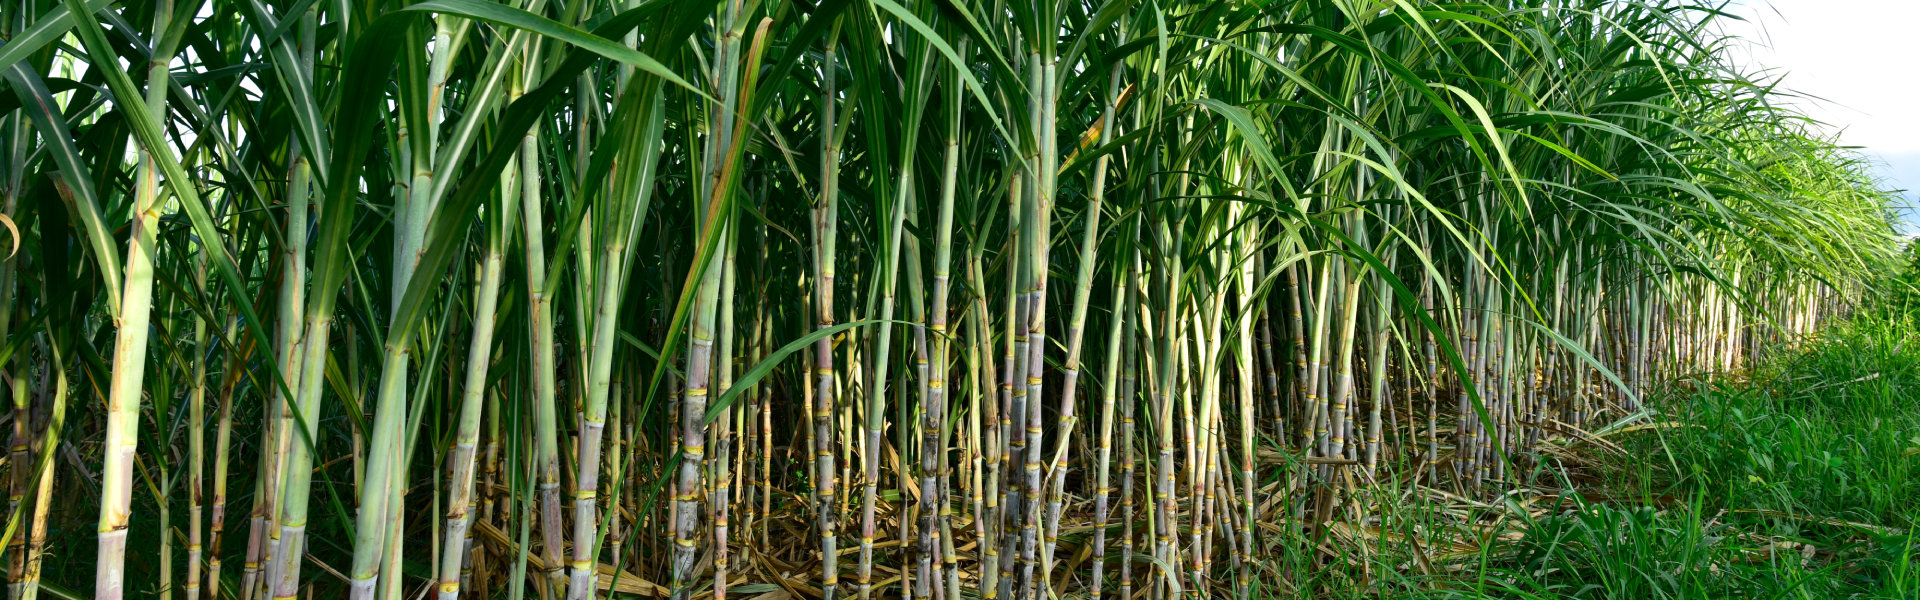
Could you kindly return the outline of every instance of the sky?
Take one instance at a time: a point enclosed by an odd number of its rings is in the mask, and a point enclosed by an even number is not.
[[[1881,162],[1878,172],[1892,189],[1920,190],[1920,78],[1911,70],[1920,54],[1911,24],[1920,21],[1920,0],[1739,0],[1729,11],[1746,21],[1725,21],[1726,32],[1748,40],[1734,58],[1785,77],[1785,86],[1805,97],[1796,102],[1804,112],[1838,130],[1843,144],[1861,147],[1864,154]],[[1905,234],[1920,234],[1920,211],[1903,210]],[[1919,205],[1920,193],[1906,192],[1908,206]]]

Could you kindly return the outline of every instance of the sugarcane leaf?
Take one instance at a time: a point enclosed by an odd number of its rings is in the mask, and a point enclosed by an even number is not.
[[[1523,136],[1547,147],[1577,165],[1594,173],[1615,181],[1620,179],[1616,176],[1569,149],[1551,140],[1520,131],[1501,129],[1500,132]]]
[[[1081,31],[1067,52],[1060,56],[1061,64],[1070,65],[1075,64],[1091,39],[1126,14],[1127,10],[1132,7],[1136,0],[1106,0],[1094,17]],[[1063,90],[1068,79],[1062,77],[1060,84]],[[1088,70],[1089,74],[1097,70]]]
[[[1273,153],[1265,137],[1254,123],[1250,112],[1243,108],[1210,98],[1199,98],[1192,101],[1196,105],[1202,106],[1225,117],[1241,134],[1241,141],[1256,157],[1271,175],[1278,177],[1284,173],[1280,162]]]
[[[85,88],[95,92],[99,90],[70,79],[54,77],[42,79],[49,92],[56,93]],[[0,114],[10,113],[23,107],[23,103],[18,94],[0,94]],[[12,87],[0,78],[0,89]]]
[[[281,13],[289,18],[282,19],[277,25],[271,25],[271,30],[260,38],[263,44],[279,44],[281,39],[290,31],[292,26],[298,22],[300,15],[308,10],[317,0],[298,0],[290,7]],[[249,6],[256,11],[256,18],[267,24],[272,24],[271,14],[266,12],[258,0],[248,0]]]
[[[491,122],[489,118],[504,95],[505,78],[513,61],[508,58],[517,55],[527,43],[528,31],[516,30],[504,44],[497,40],[489,47],[484,71],[469,93],[472,99],[457,123],[446,131],[440,152],[434,159],[434,165],[459,165],[476,144],[482,127]],[[673,0],[655,0],[621,12],[595,26],[592,33],[602,39],[622,35],[672,5]],[[450,176],[435,176],[428,201],[429,206],[438,206],[455,178]],[[562,250],[554,252],[555,261],[562,261],[566,252]],[[562,236],[562,244],[571,243],[570,236]],[[583,181],[598,180],[590,175]],[[596,149],[596,165],[601,160]],[[549,273],[558,273],[550,267]]]
[[[451,195],[435,207],[428,226],[428,236],[420,260],[389,325],[387,344],[408,345],[415,329],[412,325],[417,319],[457,246],[462,245],[472,216],[499,183],[499,173],[519,150],[518,142],[537,121],[550,103],[574,84],[577,75],[593,64],[597,53],[579,52],[572,54],[548,75],[544,83],[508,106],[497,126],[495,141],[490,151],[460,179]],[[384,66],[357,74],[366,80],[368,92],[356,110],[374,110],[384,87],[384,73],[391,71],[395,49],[383,44],[369,49],[368,63]],[[630,29],[649,13],[628,11],[601,25],[592,37],[605,41],[596,35],[614,35]],[[381,19],[375,26],[392,18],[388,31],[398,31],[404,17],[421,13],[403,11]],[[365,132],[359,132],[362,140],[371,137]],[[343,105],[341,114],[346,114],[348,105]]]
[[[1183,589],[1180,579],[1181,570],[1175,567],[1163,558],[1147,554],[1135,553],[1131,556],[1138,560],[1146,561],[1153,565],[1160,572],[1170,589],[1169,593],[1175,597],[1181,595]]]
[[[19,99],[24,110],[45,141],[45,150],[64,174],[55,182],[70,202],[81,221],[85,242],[93,254],[108,294],[108,313],[117,318],[120,308],[122,291],[120,257],[113,234],[102,215],[101,200],[93,185],[95,179],[87,162],[76,146],[66,118],[38,74],[23,63],[16,62],[6,67],[4,76]]]
[[[1512,179],[1511,183],[1522,204],[1527,204],[1526,186],[1517,166],[1513,162],[1512,157],[1484,105],[1476,96],[1456,86],[1449,85],[1444,87],[1468,106],[1484,128],[1488,131],[1497,131],[1487,135],[1487,139],[1494,149],[1502,165]],[[1471,138],[1468,132],[1465,136]]]
[[[632,346],[653,359],[667,364],[666,369],[675,376],[684,378],[684,374],[678,369],[672,366],[672,361],[669,361],[662,357],[658,350],[638,339],[623,330],[619,334],[621,338]]]
[[[711,403],[702,422],[710,424],[744,392],[756,385],[791,355],[825,338],[853,328],[876,324],[913,325],[917,323],[896,320],[868,319],[838,324],[828,328],[818,329],[783,346],[752,367],[744,374],[735,380],[729,390]]]
[[[1613,383],[1634,405],[1640,404],[1640,400],[1628,385],[1611,369],[1585,349],[1582,345],[1543,323],[1530,319],[1514,319],[1528,325],[1551,337],[1560,347],[1571,352],[1590,367]]]
[[[292,111],[300,141],[308,153],[313,157],[313,174],[320,188],[328,188],[331,150],[318,103],[313,92],[313,81],[307,69],[303,67],[291,44],[278,42],[278,35],[263,40],[278,76],[274,78]],[[270,28],[282,29],[300,19],[299,12],[290,12],[285,23],[277,23],[260,0],[246,0],[255,20]]]
[[[718,102],[696,86],[684,80],[665,66],[646,54],[607,39],[523,10],[500,4],[473,0],[428,0],[401,10],[453,14],[476,20],[527,31],[568,43],[585,50],[639,69],[659,77],[709,101]]]
[[[1004,44],[993,35],[994,31],[984,28],[959,0],[939,0],[938,6],[945,17],[968,38],[979,42],[974,46],[983,49],[995,76],[994,81],[1000,85],[998,89],[1008,94],[1009,105],[1015,106],[1024,104],[1032,91],[1027,89],[1024,82],[1016,73],[1000,49]]]
[[[43,14],[22,32],[7,40],[5,46],[0,48],[0,68],[12,66],[51,43],[56,42],[72,28],[74,23],[70,5],[62,4],[53,7]],[[114,0],[89,0],[83,5],[88,15],[103,10],[114,2]]]
[[[1002,139],[1009,145],[1014,145],[1018,142],[1005,128],[999,115],[993,108],[994,103],[986,96],[986,89],[973,74],[966,61],[947,43],[945,39],[910,11],[890,0],[872,0],[873,4],[890,12],[903,23],[919,33],[948,60],[965,81],[968,91],[972,93]]]
[[[770,81],[784,81],[792,70],[808,52],[812,43],[828,33],[840,14],[853,0],[823,0],[815,8],[793,37],[786,39],[786,49],[771,65],[771,69],[765,78]],[[748,114],[762,114],[781,90],[781,86],[767,86],[757,91],[749,105]]]
[[[1058,175],[1063,178],[1088,168],[1097,162],[1099,158],[1121,151],[1151,134],[1155,130],[1148,128],[1140,128],[1113,139],[1097,148],[1073,157],[1072,161],[1062,166]]]

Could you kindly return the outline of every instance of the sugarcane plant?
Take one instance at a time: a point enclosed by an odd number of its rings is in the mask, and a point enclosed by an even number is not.
[[[968,2],[920,0],[429,0],[414,2],[22,0],[0,7],[0,236],[0,370],[9,400],[8,596],[288,599],[703,597],[1125,598],[1316,596],[1338,586],[1422,587],[1455,541],[1478,539],[1500,499],[1557,476],[1546,451],[1648,418],[1648,398],[1695,374],[1734,372],[1851,314],[1897,255],[1888,192],[1859,155],[1779,100],[1788,87],[1729,58],[1712,1],[1548,0],[1438,4],[1381,0]]]

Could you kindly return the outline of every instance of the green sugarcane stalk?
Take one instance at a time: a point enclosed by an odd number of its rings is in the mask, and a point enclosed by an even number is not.
[[[1297,410],[1309,410],[1312,405],[1308,354],[1305,339],[1306,332],[1301,299],[1304,291],[1299,284],[1297,271],[1301,261],[1290,261],[1286,267],[1286,293],[1290,316],[1290,328],[1295,369],[1294,390]],[[1309,414],[1298,420],[1302,427],[1299,437],[1299,443],[1304,453],[1312,451],[1311,424],[1312,418]]]
[[[729,538],[730,528],[729,511],[732,492],[732,458],[733,412],[730,404],[719,407],[720,414],[712,421],[715,430],[715,452],[713,456],[714,491],[711,500],[714,571],[713,600],[726,600],[730,567]],[[737,245],[734,235],[729,235],[723,248],[718,314],[718,346],[715,372],[716,390],[721,397],[726,397],[733,384],[734,298],[737,277],[735,259]]]
[[[746,519],[748,525],[760,523],[758,539],[761,547],[771,547],[771,523],[766,522],[764,517],[772,514],[773,482],[773,394],[759,385],[755,385],[749,390],[755,411],[751,414],[747,425],[757,431],[757,443],[748,449],[749,453],[758,451],[758,467],[757,482],[759,501],[757,507],[749,500],[749,513]],[[756,312],[755,341],[751,349],[753,364],[760,364],[767,356],[767,345],[773,336],[773,323],[767,311],[768,303],[763,301],[755,307]],[[763,222],[760,232],[759,265],[767,265],[768,245],[767,231]],[[763,280],[759,287],[762,299],[766,299],[767,285]],[[804,390],[811,388],[803,383]],[[803,404],[802,414],[807,410]]]
[[[153,456],[146,459],[137,456],[135,465],[157,507],[159,531],[172,533],[172,492],[178,480],[173,474],[173,466],[166,456]],[[170,600],[173,592],[173,553],[174,541],[171,536],[162,536],[158,548],[158,571],[155,585],[158,600]],[[170,414],[169,406],[175,401],[173,372],[162,371],[151,393],[155,399],[155,413]],[[175,317],[179,299],[177,294],[168,293],[164,297],[167,305],[162,309],[161,326],[167,331],[181,330]],[[155,437],[160,446],[172,446],[172,428],[156,428]],[[149,459],[156,464],[150,473],[142,463]]]
[[[310,470],[301,470],[291,465],[311,465],[311,445],[295,442],[293,433],[296,421],[293,411],[301,411],[302,423],[317,423],[318,389],[317,384],[312,398],[285,398],[277,387],[271,391],[275,421],[274,474],[267,484],[269,517],[265,520],[269,535],[262,559],[273,561],[267,565],[264,585],[276,595],[286,578],[282,571],[290,572],[295,586],[303,557],[291,552],[283,553],[275,551],[291,532],[304,532]],[[284,257],[279,310],[281,321],[279,357],[282,372],[287,374],[287,388],[296,393],[306,389],[301,378],[308,373],[303,364],[308,358],[302,313],[306,308],[306,261],[312,170],[309,158],[299,145],[292,147],[293,167],[287,194],[288,212],[286,227],[288,247]],[[311,9],[300,18],[301,68],[310,68],[318,9]],[[304,440],[311,440],[318,430],[307,426]],[[299,502],[299,507],[289,507],[288,502]],[[285,594],[297,594],[297,589],[291,589]],[[289,492],[288,486],[300,488]]]
[[[1085,224],[1078,254],[1082,259],[1075,279],[1073,300],[1067,332],[1067,350],[1060,408],[1059,430],[1063,433],[1049,467],[1050,488],[1047,509],[1042,581],[1051,582],[1061,511],[1065,490],[1066,453],[1071,448],[1078,417],[1074,410],[1078,384],[1082,338],[1097,253],[1108,156],[1103,156],[1096,161],[1088,207],[1085,211]],[[1120,78],[1124,64],[1116,63],[1111,69],[1107,94],[1108,101],[1100,122],[1099,144],[1104,145],[1111,139],[1116,107],[1120,100]]]
[[[1092,574],[1089,593],[1092,598],[1102,598],[1107,550],[1107,524],[1110,514],[1109,497],[1111,492],[1110,473],[1115,404],[1117,396],[1123,402],[1131,401],[1121,393],[1122,377],[1131,378],[1131,371],[1121,371],[1121,361],[1130,358],[1125,349],[1131,340],[1134,304],[1137,300],[1137,289],[1129,260],[1128,269],[1114,269],[1114,297],[1120,299],[1111,316],[1107,341],[1107,354],[1101,380],[1103,384],[1096,464],[1096,482],[1094,502],[1094,526],[1091,556]],[[1124,516],[1122,526],[1128,528],[1126,535],[1128,541],[1122,555],[1122,565],[1131,563],[1131,519],[1129,514]],[[1130,484],[1122,496],[1122,503],[1131,509]],[[1127,229],[1133,229],[1129,222]]]
[[[992,439],[987,433],[986,425],[993,420],[984,415],[992,409],[991,380],[984,373],[990,363],[989,352],[983,351],[981,313],[971,301],[964,312],[962,329],[972,335],[966,336],[963,354],[967,367],[967,447],[964,455],[970,463],[966,479],[970,519],[977,546],[981,549],[978,575],[983,580],[988,573],[984,551],[992,547],[988,533],[990,516],[986,502],[994,495],[985,491],[987,483],[985,472],[988,461],[986,454]],[[967,268],[971,284],[972,262],[970,255]]]
[[[1032,53],[1030,89],[1040,91],[1033,99],[1032,114],[1035,150],[1029,161],[1035,171],[1026,210],[1031,211],[1024,220],[1029,269],[1027,300],[1029,314],[1019,325],[1029,328],[1025,375],[1028,398],[1027,435],[1025,458],[1025,483],[1020,553],[1022,598],[1046,591],[1037,589],[1036,567],[1040,561],[1037,555],[1042,508],[1044,431],[1042,424],[1046,339],[1046,284],[1050,266],[1051,216],[1054,200],[1058,155],[1055,145],[1055,96],[1058,92],[1055,74],[1056,61],[1049,43],[1045,52]],[[1062,401],[1065,406],[1072,404],[1069,396]],[[1070,409],[1062,415],[1072,416]]]
[[[701,468],[704,462],[707,433],[706,413],[715,335],[714,323],[722,271],[719,265],[723,252],[708,250],[704,265],[695,264],[699,276],[695,289],[686,382],[686,397],[680,414],[681,440],[681,459],[679,467],[676,524],[672,562],[674,595],[683,600],[691,595],[696,544],[701,537],[697,525],[702,484]],[[702,227],[711,237],[701,240],[701,246],[708,248],[724,248],[726,231],[724,223]],[[709,219],[719,221],[725,218],[716,212],[708,214]]]
[[[818,312],[815,330],[831,329],[835,324],[833,287],[836,270],[836,226],[838,221],[839,129],[835,114],[836,47],[840,31],[840,22],[836,20],[825,42],[822,54],[822,91],[817,125],[821,130],[821,190],[812,210],[815,308]],[[832,419],[837,401],[836,377],[832,338],[824,337],[815,343],[815,384],[813,418],[814,467],[812,477],[823,561],[821,571],[824,600],[836,600],[838,575],[836,533],[837,512]]]
[[[298,377],[301,373],[303,321],[301,312],[305,309],[308,205],[311,188],[312,166],[305,150],[297,141],[290,143],[290,172],[286,196],[287,214],[285,228],[287,244],[283,251],[276,337],[276,354],[279,371],[286,376],[286,393],[299,389]],[[290,450],[293,419],[288,406],[295,401],[276,386],[269,390],[268,419],[271,443],[262,445],[262,469],[261,498],[257,498],[252,536],[265,536],[256,543],[250,543],[247,573],[243,577],[243,594],[254,594],[254,583],[264,567],[267,573],[258,582],[264,588],[271,588],[276,578],[271,569],[280,565],[273,550],[281,539],[282,480],[286,478],[286,457]],[[301,59],[293,68],[300,69],[312,61],[312,21],[310,12],[301,16]]]
[[[886,411],[886,378],[891,362],[892,323],[896,307],[896,291],[902,284],[900,275],[903,230],[913,203],[912,157],[916,155],[918,126],[932,83],[932,70],[927,64],[924,50],[907,93],[906,136],[901,148],[902,163],[894,185],[895,193],[883,239],[887,247],[882,264],[881,277],[874,279],[880,303],[872,370],[862,391],[867,399],[865,430],[865,450],[862,455],[863,491],[860,505],[861,521],[860,547],[856,569],[857,594],[863,600],[870,596],[873,541],[876,534],[875,507],[880,477],[879,466]],[[918,290],[917,269],[910,272],[905,285]]]
[[[1127,296],[1120,353],[1124,362],[1119,381],[1122,436],[1121,496],[1122,512],[1122,537],[1119,590],[1121,598],[1133,599],[1133,585],[1132,566],[1135,562],[1135,506],[1134,477],[1136,469],[1134,434],[1135,430],[1135,407],[1140,403],[1135,394],[1138,380],[1135,345],[1140,332],[1133,325],[1146,314],[1141,301],[1140,270],[1139,219],[1136,215],[1132,224],[1133,238],[1131,257],[1127,262],[1126,281]]]
[[[1259,312],[1254,295],[1257,283],[1256,271],[1259,243],[1257,226],[1239,224],[1241,215],[1236,214],[1228,220],[1240,228],[1234,252],[1238,267],[1239,350],[1236,357],[1238,379],[1236,386],[1239,395],[1240,481],[1239,485],[1241,510],[1237,521],[1239,545],[1233,548],[1233,556],[1240,565],[1236,570],[1236,596],[1242,600],[1251,598],[1252,574],[1249,564],[1254,557],[1251,524],[1255,518],[1254,491],[1256,484],[1254,477],[1256,434],[1256,417],[1254,399],[1255,366],[1252,329],[1249,325],[1258,317],[1264,331],[1265,315]],[[1271,390],[1274,380],[1271,369],[1267,369],[1266,387]],[[1237,204],[1232,212],[1240,213]],[[1271,356],[1268,350],[1268,365]]]
[[[1165,418],[1167,444],[1170,448],[1175,438],[1179,440],[1179,454],[1170,454],[1167,469],[1167,510],[1169,518],[1166,524],[1170,555],[1166,581],[1172,596],[1194,597],[1199,594],[1198,577],[1193,577],[1176,592],[1172,585],[1195,574],[1191,568],[1183,574],[1179,568],[1191,561],[1197,562],[1205,549],[1197,542],[1186,545],[1186,554],[1181,554],[1181,532],[1199,532],[1203,527],[1197,481],[1204,468],[1196,446],[1195,429],[1200,416],[1195,413],[1193,398],[1202,391],[1195,372],[1199,370],[1196,346],[1204,343],[1201,321],[1201,304],[1206,300],[1193,290],[1178,290],[1175,294],[1187,292],[1187,302],[1169,323],[1172,342],[1170,397],[1162,408]],[[1181,491],[1183,482],[1190,493],[1183,501]],[[1179,506],[1184,503],[1189,509],[1183,513]],[[1184,245],[1175,243],[1176,249]]]
[[[227,498],[226,494],[233,419],[234,392],[241,376],[237,365],[244,359],[230,349],[226,354],[224,366],[225,380],[222,386],[219,417],[215,438],[214,463],[208,531],[209,539],[207,554],[207,581],[214,582],[208,589],[209,600],[218,600],[221,578],[222,556]],[[229,312],[222,339],[234,340],[239,316]]]
[[[599,252],[598,277],[596,282],[592,345],[588,363],[587,388],[574,501],[573,570],[568,589],[569,597],[578,600],[591,595],[595,582],[594,556],[598,548],[599,530],[595,514],[602,441],[612,379],[614,350],[618,344],[618,315],[624,294],[630,258],[628,250],[642,228],[651,203],[654,174],[658,160],[662,121],[645,117],[662,112],[661,81],[650,76],[641,87],[629,91],[645,94],[637,101],[648,108],[627,152],[634,155],[638,170],[614,188],[634,200],[614,205]]]
[[[27,382],[30,371],[26,353],[18,353],[12,362],[9,389],[14,409],[9,465],[25,465],[29,463],[31,432],[31,399],[27,390]],[[22,527],[6,542],[8,558],[8,598],[23,598],[27,584],[27,531]],[[8,514],[19,512],[26,497],[30,474],[26,468],[10,468]],[[0,262],[0,306],[13,306],[17,262],[11,261]],[[0,310],[0,339],[10,339],[15,310]],[[9,193],[6,203],[6,213],[18,215],[17,194]]]
[[[373,598],[386,563],[388,520],[375,515],[388,515],[404,483],[395,483],[400,467],[394,463],[400,453],[406,383],[398,374],[408,368],[409,354],[406,350],[411,337],[410,331],[394,331],[389,334],[390,341],[384,344],[383,371],[370,443],[368,468],[360,496],[361,515],[377,517],[358,519],[350,584],[351,597],[360,600]],[[310,318],[310,332],[323,331],[312,326],[330,324],[331,314],[324,314],[316,319]],[[310,352],[313,362],[308,368],[318,370],[325,361],[325,354]],[[283,576],[282,580],[289,589],[281,590],[287,594],[297,593],[297,580],[290,582]],[[318,380],[309,384],[314,394],[318,394]],[[304,528],[304,521],[296,526]]]
[[[1391,293],[1385,290],[1385,284],[1381,274],[1374,274],[1371,278],[1375,290],[1376,302],[1373,308],[1373,319],[1370,324],[1371,340],[1368,344],[1373,353],[1367,362],[1370,373],[1369,390],[1371,394],[1366,430],[1365,471],[1368,481],[1375,481],[1381,448],[1381,404],[1387,401],[1387,383],[1388,347],[1391,331],[1388,327]],[[1397,253],[1390,250],[1379,253],[1386,254],[1386,264],[1389,272],[1397,265]]]
[[[1010,297],[1005,324],[1009,351],[1003,358],[1002,386],[1010,399],[1003,412],[1007,420],[1003,427],[1003,435],[1007,436],[1004,471],[1012,471],[1015,460],[1023,460],[1027,454],[1030,412],[1027,407],[1029,401],[1029,386],[1015,378],[1024,378],[1028,372],[1030,334],[1028,313],[1031,309],[1028,290],[1032,271],[1029,239],[1033,220],[1022,197],[1030,195],[1028,182],[1037,175],[1029,174],[1013,181],[1009,188],[1009,238],[1018,230],[1018,241],[1008,269],[1009,279],[1007,290]],[[1017,570],[1020,563],[1020,539],[1016,532],[1020,530],[1026,513],[1022,508],[1022,485],[1016,482],[1013,474],[1008,472],[1001,483],[1000,543],[998,599],[1021,600],[1015,587]]]
[[[926,318],[934,337],[930,371],[923,376],[920,422],[921,443],[920,522],[916,598],[930,598],[938,582],[940,565],[935,564],[934,552],[946,549],[939,546],[943,542],[951,543],[950,527],[943,516],[950,508],[944,492],[949,474],[943,466],[946,453],[942,436],[947,416],[946,397],[949,378],[946,372],[949,340],[947,327],[952,239],[952,221],[959,176],[960,141],[962,118],[963,84],[957,71],[945,83],[949,106],[942,141],[943,161],[934,245],[932,307]]]
[[[682,600],[691,594],[695,547],[701,537],[696,527],[703,488],[701,472],[706,456],[708,390],[712,381],[713,349],[724,259],[734,228],[730,205],[738,184],[739,128],[748,121],[735,122],[734,110],[743,97],[727,95],[737,87],[739,40],[746,24],[740,0],[731,0],[716,21],[728,26],[723,51],[716,51],[713,62],[720,103],[713,111],[714,123],[706,138],[707,171],[701,175],[704,204],[698,256],[693,274],[697,274],[688,357],[686,398],[681,410],[681,459],[676,502],[674,550],[672,560],[674,594]],[[742,91],[750,94],[753,80],[749,77]]]
[[[1015,424],[1024,420],[1025,385],[1015,389],[1013,381],[1026,339],[1024,329],[1014,326],[1020,321],[1023,296],[1017,293],[1020,288],[1020,259],[1017,253],[1006,261],[1006,285],[1002,293],[1004,299],[1002,347],[998,371],[989,379],[998,383],[997,418],[989,420],[990,452],[997,451],[988,464],[990,525],[988,535],[993,543],[987,544],[982,569],[984,596],[990,600],[1011,599],[1010,587],[1013,558],[1017,556],[1009,523],[1019,514],[1017,497],[1012,491],[1011,461],[1024,450],[1025,428]],[[1017,169],[1010,173],[1006,193],[1008,197],[1007,236],[1013,239],[1017,234],[1022,213],[1023,175]],[[981,340],[990,340],[991,319],[984,313],[985,297],[977,301],[983,307]],[[975,264],[981,287],[985,289],[986,281]]]
[[[1438,464],[1439,460],[1438,393],[1441,375],[1437,367],[1436,343],[1437,339],[1433,330],[1422,331],[1424,361],[1419,384],[1423,389],[1422,394],[1427,400],[1427,433],[1428,439],[1426,460],[1428,468],[1427,472],[1429,485],[1439,486]],[[1439,318],[1433,299],[1433,272],[1422,268],[1420,300],[1422,312]],[[1425,225],[1420,228],[1422,247],[1427,247]]]
[[[185,600],[198,600],[201,587],[202,527],[202,512],[204,483],[206,367],[210,347],[204,315],[196,312],[194,316],[194,340],[188,424],[188,450],[187,454],[188,472],[189,524],[188,528],[187,567],[184,596]],[[206,260],[203,253],[195,262],[195,284],[198,289],[206,289]]]
[[[892,327],[895,305],[894,283],[897,279],[902,235],[910,190],[910,170],[903,169],[897,188],[899,192],[889,218],[888,249],[883,264],[881,300],[874,365],[864,390],[868,401],[864,423],[865,451],[862,456],[863,489],[861,503],[861,530],[858,562],[856,566],[857,593],[862,600],[870,597],[873,542],[876,533],[875,508],[879,478],[879,459],[885,415],[885,391],[883,387],[889,363]],[[910,132],[908,150],[912,147],[912,136]],[[903,156],[912,156],[910,151]]]
[[[60,443],[65,423],[66,403],[69,385],[63,354],[57,341],[48,344],[48,355],[52,358],[48,367],[53,373],[55,384],[47,425],[41,442],[42,452],[38,468],[39,474],[34,505],[42,508],[34,513],[31,536],[27,546],[27,561],[20,599],[34,600],[39,593],[48,525],[47,520],[51,512],[52,492],[56,475],[52,458]]]
[[[1210,571],[1212,530],[1216,526],[1212,508],[1216,499],[1213,490],[1218,473],[1216,459],[1220,445],[1218,419],[1220,401],[1219,380],[1220,361],[1223,348],[1221,330],[1226,294],[1211,289],[1211,298],[1197,298],[1194,320],[1196,362],[1201,404],[1197,414],[1183,404],[1187,412],[1187,433],[1191,546],[1191,576],[1195,594],[1206,588],[1207,575]],[[1229,247],[1220,246],[1210,256],[1213,270],[1222,271],[1227,267]]]
[[[1311,322],[1310,338],[1308,342],[1309,352],[1306,404],[1310,414],[1305,425],[1307,447],[1322,457],[1330,457],[1328,442],[1328,397],[1322,390],[1325,384],[1325,361],[1328,315],[1328,298],[1333,278],[1334,257],[1322,257],[1318,274],[1311,279],[1317,288],[1312,301],[1313,316]]]
[[[127,256],[107,404],[106,437],[103,448],[103,470],[95,583],[96,599],[117,600],[125,595],[124,561],[127,553],[134,456],[138,445],[139,411],[145,373],[154,277],[153,259],[160,249],[154,238],[159,216],[157,160],[176,160],[172,155],[158,156],[154,153],[171,151],[140,145],[134,179],[133,219]],[[169,62],[178,38],[162,35],[168,30],[173,10],[172,0],[156,2],[150,37],[158,43],[147,64],[146,110],[159,114],[165,109]],[[91,55],[108,56],[97,22],[82,37]],[[89,14],[80,0],[67,0],[68,9],[78,14]]]
[[[396,235],[404,233],[396,247],[395,280],[411,282],[413,273],[426,250],[426,225],[436,210],[439,199],[436,170],[451,164],[439,152],[443,97],[451,61],[465,37],[465,19],[440,13],[434,20],[433,54],[429,59],[425,85],[426,97],[415,101],[424,103],[425,131],[414,133],[416,141],[398,140],[403,152],[402,166],[409,177],[403,211],[400,204],[395,205]],[[390,526],[387,533],[381,574],[384,580],[377,586],[389,600],[398,600],[401,568],[402,537],[407,476],[411,442],[400,442],[396,458],[401,461],[392,469],[392,496],[388,501]],[[440,559],[439,538],[436,531],[429,536],[433,546],[426,561],[435,565]],[[408,286],[392,287],[393,303],[396,313]],[[390,375],[406,380],[408,373],[403,362],[400,369]],[[409,439],[420,424],[408,418]],[[436,489],[432,497],[436,503],[441,499]],[[424,377],[420,392],[426,391]],[[428,519],[436,528],[439,522]]]
[[[535,459],[538,465],[539,510],[543,551],[545,589],[558,588],[565,579],[561,562],[561,521],[559,495],[560,464],[557,436],[557,420],[553,323],[552,287],[548,281],[542,184],[542,161],[539,148],[539,127],[532,127],[522,137],[519,158],[522,210],[529,302],[528,306],[534,410]],[[526,58],[520,77],[510,77],[508,103],[517,101],[526,88],[538,80],[537,50],[531,45],[520,53]]]
[[[1158,323],[1160,344],[1154,353],[1156,379],[1152,391],[1154,401],[1150,423],[1158,444],[1154,467],[1153,514],[1155,545],[1153,556],[1163,565],[1177,565],[1177,549],[1174,545],[1174,520],[1177,513],[1173,440],[1174,389],[1178,380],[1175,375],[1177,343],[1181,336],[1176,333],[1176,320],[1180,313],[1180,295],[1176,288],[1183,267],[1176,253],[1163,267],[1154,269],[1154,296],[1160,305],[1159,317],[1149,321],[1149,328]],[[1170,232],[1163,213],[1154,214],[1154,243],[1163,257],[1172,254],[1171,250],[1180,246],[1175,232]],[[1162,567],[1161,576],[1154,579],[1153,598],[1160,598],[1163,590],[1178,587],[1177,576],[1170,568]]]
[[[39,545],[29,540],[32,533],[41,533],[37,530],[30,532],[31,527],[19,527],[8,546],[10,568],[9,598],[25,598],[35,595],[37,586]],[[36,525],[43,523],[51,507],[37,493],[34,502],[29,504],[24,492],[34,479],[42,479],[52,471],[35,478],[33,472],[24,467],[30,463],[31,432],[27,431],[20,437],[24,440],[16,452],[17,462],[11,463],[15,478],[23,481],[18,487],[22,491],[9,514],[19,514],[34,521]],[[27,359],[27,353],[21,352],[13,361],[19,368],[20,376],[14,378],[10,388],[16,398],[31,399],[27,379],[32,367]],[[26,423],[22,423],[18,429],[26,430],[31,419]]]
[[[511,163],[502,173],[502,199],[497,205],[499,214],[489,225],[486,249],[483,258],[462,390],[460,408],[454,442],[446,458],[451,471],[445,530],[445,548],[450,549],[439,558],[438,597],[442,600],[458,599],[462,584],[461,567],[472,555],[451,550],[464,547],[471,535],[472,510],[476,503],[472,497],[473,472],[482,414],[481,400],[486,394],[486,382],[491,361],[500,287],[502,282],[507,241],[515,228],[518,210],[515,181],[518,166]]]
[[[985,248],[983,236],[976,236],[971,246],[967,268],[973,299],[969,316],[971,337],[969,346],[975,377],[970,414],[978,414],[976,468],[974,527],[980,554],[978,573],[983,597],[995,597],[998,592],[998,558],[1001,502],[1000,477],[1003,444],[1000,375],[996,370],[990,313],[986,300],[987,281],[982,270],[982,256]]]

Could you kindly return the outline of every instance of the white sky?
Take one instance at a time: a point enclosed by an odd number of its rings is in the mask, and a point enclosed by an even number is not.
[[[1798,103],[1806,113],[1840,131],[1843,144],[1863,147],[1862,152],[1885,163],[1879,169],[1889,188],[1920,190],[1920,79],[1912,70],[1920,43],[1911,25],[1920,21],[1920,0],[1737,0],[1728,12],[1744,18],[1747,22],[1725,21],[1727,32],[1750,41],[1735,57],[1785,76],[1785,86],[1809,98]],[[1906,210],[1906,233],[1920,233],[1920,215]],[[1906,193],[1910,206],[1920,194]]]

